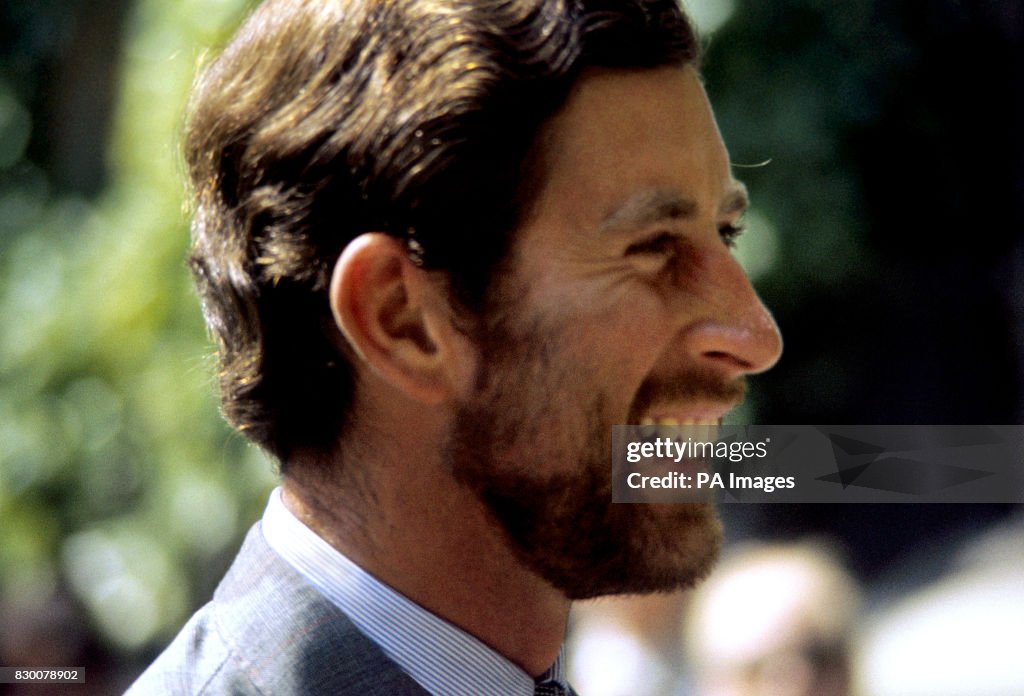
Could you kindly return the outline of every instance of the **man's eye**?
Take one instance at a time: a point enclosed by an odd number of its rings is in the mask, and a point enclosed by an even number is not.
[[[719,235],[727,247],[731,249],[735,248],[738,239],[743,233],[745,229],[745,225],[738,223],[722,225],[719,229]]]
[[[626,255],[657,254],[663,254],[673,252],[677,249],[678,244],[678,240],[677,236],[669,233],[663,233],[646,240],[632,244],[626,250]]]

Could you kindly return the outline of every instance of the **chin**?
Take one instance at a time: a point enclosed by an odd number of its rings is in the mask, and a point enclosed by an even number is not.
[[[562,485],[549,479],[546,483],[547,495],[522,495],[523,491],[498,493],[493,489],[480,491],[481,496],[507,537],[510,547],[522,563],[573,601],[611,595],[669,592],[693,587],[708,575],[717,560],[723,537],[722,525],[712,503],[667,504],[610,503],[610,491],[583,490],[578,486]],[[551,495],[550,491],[561,491],[563,495]]]
[[[666,593],[691,588],[707,577],[719,557],[723,536],[722,525],[712,503],[697,504],[614,504],[632,509],[621,515],[622,521],[616,526],[622,534],[617,552],[613,552],[588,575],[580,574],[574,578],[562,577],[560,589],[571,599],[579,600],[611,595]]]

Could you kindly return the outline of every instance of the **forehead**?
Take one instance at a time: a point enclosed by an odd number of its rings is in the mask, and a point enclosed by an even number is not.
[[[652,195],[671,196],[693,203],[693,215],[717,214],[721,207],[742,198],[742,187],[732,177],[728,157],[700,79],[691,66],[637,70],[597,70],[583,73],[560,112],[548,123],[540,138],[543,159],[544,181],[534,208],[535,215],[560,213],[580,223],[598,224],[634,199]]]

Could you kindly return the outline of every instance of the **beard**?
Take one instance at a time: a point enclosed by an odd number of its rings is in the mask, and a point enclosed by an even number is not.
[[[536,327],[517,336],[503,326],[489,330],[481,343],[486,358],[472,397],[459,406],[446,449],[453,476],[481,499],[518,561],[573,600],[616,594],[643,594],[689,588],[707,575],[718,558],[723,529],[712,503],[674,504],[612,504],[611,431],[616,422],[602,393],[580,394],[579,384],[587,381],[569,357],[557,353],[552,335]],[[647,407],[661,398],[734,394],[743,384],[726,385],[706,373],[691,373],[668,379],[650,379],[640,386],[628,416],[634,423]]]

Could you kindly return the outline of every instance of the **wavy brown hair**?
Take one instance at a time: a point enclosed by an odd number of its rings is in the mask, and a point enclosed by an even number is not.
[[[382,231],[406,240],[413,258],[427,267],[446,271],[456,299],[467,312],[480,311],[490,280],[543,175],[540,156],[530,150],[542,125],[560,107],[575,79],[586,67],[641,68],[695,62],[699,51],[692,28],[674,0],[266,0],[247,19],[227,46],[197,79],[189,108],[185,152],[195,204],[190,262],[207,324],[218,346],[222,407],[229,422],[284,463],[294,451],[332,452],[345,425],[354,386],[344,341],[333,323],[326,292],[334,263],[349,241],[366,231]]]

